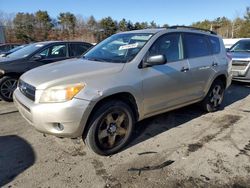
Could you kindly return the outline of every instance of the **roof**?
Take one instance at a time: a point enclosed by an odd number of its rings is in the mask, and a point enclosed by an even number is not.
[[[11,45],[21,45],[21,43],[0,43],[0,46]]]
[[[240,41],[245,41],[250,42],[250,38],[247,38],[243,39],[238,40]]]
[[[138,30],[126,31],[122,33],[150,33],[154,34],[159,32],[162,31],[166,30],[166,28],[157,28],[153,29],[146,29]]]
[[[149,29],[135,30],[123,32],[124,33],[150,33],[154,34],[159,32],[169,30],[167,31],[186,32],[188,31],[189,33],[190,31],[196,33],[201,33],[205,34],[204,33],[212,35],[218,35],[213,31],[200,28],[191,27],[187,26],[177,26],[179,25],[175,26],[159,28]]]
[[[35,44],[41,44],[45,45],[53,43],[60,43],[64,42],[69,43],[83,43],[90,44],[90,43],[82,41],[43,41],[41,42],[35,42]]]

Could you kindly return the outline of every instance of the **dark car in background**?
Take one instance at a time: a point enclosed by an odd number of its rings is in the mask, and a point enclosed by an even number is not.
[[[11,102],[13,93],[16,88],[19,77],[25,72],[36,67],[55,62],[63,60],[72,58],[79,57],[90,48],[94,45],[84,42],[72,42],[66,41],[68,42],[60,41],[48,41],[46,42],[41,42],[30,44],[27,46],[0,59],[0,99]]]
[[[232,58],[232,66],[233,80],[244,82],[250,82],[250,39],[242,39],[233,45],[228,51],[228,52]]]
[[[8,51],[21,45],[22,44],[14,43],[7,43],[3,44],[0,44],[0,54],[1,54]]]
[[[10,54],[25,47],[26,46],[28,45],[26,43],[25,45],[21,45],[11,49],[11,50],[4,52],[3,51],[0,55],[0,57],[5,57]]]

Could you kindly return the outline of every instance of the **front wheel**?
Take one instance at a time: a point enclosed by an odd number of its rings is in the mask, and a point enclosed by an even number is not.
[[[113,154],[117,152],[127,144],[131,137],[134,126],[134,117],[131,108],[125,103],[121,101],[108,101],[99,107],[92,117],[90,122],[90,126],[85,140],[88,146],[96,153],[100,155],[109,155]]]
[[[201,103],[205,111],[209,112],[213,112],[217,110],[220,106],[222,102],[224,97],[225,87],[222,81],[218,80],[215,80],[210,89],[207,95]]]
[[[0,98],[5,101],[10,102],[14,101],[13,100],[13,93],[14,91],[17,87],[17,82],[18,82],[17,78],[6,76],[4,77],[0,80]]]

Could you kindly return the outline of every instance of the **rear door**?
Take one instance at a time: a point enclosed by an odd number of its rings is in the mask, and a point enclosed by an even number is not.
[[[70,43],[69,46],[69,55],[71,58],[78,57],[79,57],[88,50],[91,46],[91,45],[83,43]]]
[[[228,70],[228,60],[226,54],[225,48],[224,48],[222,40],[218,37],[214,36],[208,36],[208,39],[210,43],[211,49],[214,59],[212,66],[215,71],[224,70]]]
[[[207,36],[202,34],[190,33],[183,33],[184,53],[185,58],[189,59],[188,60],[189,65],[190,69],[188,73],[190,78],[192,78],[192,84],[191,89],[193,90],[193,94],[195,94],[191,97],[194,99],[198,99],[205,95],[205,89],[206,85],[211,78],[214,74],[214,70],[212,68],[213,64],[215,63],[214,58],[211,51],[209,42]]]

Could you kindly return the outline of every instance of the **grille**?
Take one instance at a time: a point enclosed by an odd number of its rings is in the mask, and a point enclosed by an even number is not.
[[[25,96],[33,101],[35,100],[35,91],[36,91],[35,87],[34,87],[31,85],[21,80],[19,80],[18,86],[20,90]]]
[[[249,63],[248,61],[233,61],[232,64],[232,69],[235,70],[245,70],[247,67]]]

